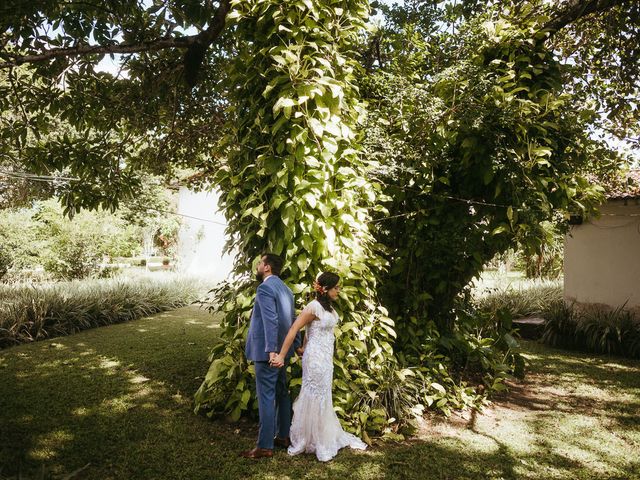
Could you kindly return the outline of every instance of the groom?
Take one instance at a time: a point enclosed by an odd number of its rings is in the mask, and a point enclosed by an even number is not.
[[[294,298],[291,291],[279,277],[284,262],[277,254],[265,253],[261,258],[257,266],[256,277],[261,283],[258,287],[254,307],[252,313],[245,351],[246,358],[255,363],[256,390],[259,410],[259,434],[256,448],[240,453],[244,457],[254,459],[273,456],[274,445],[284,447],[289,446],[289,431],[291,423],[291,402],[287,388],[286,368],[278,368],[272,364],[295,318]],[[300,345],[299,334],[287,356],[288,360],[294,352]]]

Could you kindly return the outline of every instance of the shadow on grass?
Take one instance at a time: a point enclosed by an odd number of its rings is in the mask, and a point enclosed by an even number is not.
[[[209,438],[206,421],[191,413],[191,394],[201,381],[196,377],[206,371],[208,351],[215,338],[210,316],[203,317],[198,311],[183,309],[139,321],[89,331],[73,336],[17,347],[0,352],[0,381],[2,388],[0,399],[0,417],[2,428],[0,439],[0,471],[2,475],[33,474],[46,464],[48,472],[55,474],[73,471],[91,462],[88,473],[97,468],[103,473],[98,478],[153,478],[157,471],[151,475],[144,473],[145,465],[160,465],[178,455],[182,435],[189,439],[189,430],[194,422],[203,425],[199,433],[208,447],[215,438]],[[134,475],[110,475],[111,468],[116,472],[123,463],[129,472],[137,472],[138,465],[144,470]],[[174,441],[164,444],[163,439]]]
[[[206,357],[216,335],[209,317],[200,317],[197,311],[182,310],[135,322],[89,331],[70,337],[0,351],[0,427],[0,478],[42,479],[46,478],[101,479],[312,479],[495,479],[594,478],[611,480],[637,477],[640,468],[636,459],[627,460],[625,476],[620,473],[620,460],[604,454],[595,442],[604,441],[609,432],[588,433],[594,424],[580,422],[558,435],[550,435],[555,423],[583,407],[559,391],[562,402],[540,398],[534,410],[523,399],[519,406],[517,394],[509,400],[530,415],[513,423],[513,432],[530,430],[531,439],[524,448],[514,443],[508,433],[476,428],[474,416],[460,435],[435,435],[399,444],[378,444],[366,452],[341,451],[337,458],[324,465],[310,455],[291,457],[279,450],[273,459],[257,462],[238,458],[238,453],[254,445],[258,426],[245,420],[234,424],[211,420],[192,414],[192,396],[208,366]],[[543,347],[529,353],[534,375],[549,375],[547,386],[576,371],[576,358],[549,351],[554,365],[545,362]],[[610,367],[595,365],[598,373],[590,376],[587,367],[569,383],[594,379],[603,390],[632,391],[638,385],[632,371],[619,375],[614,372],[615,386],[604,376]],[[635,402],[607,399],[606,409],[618,401],[618,413],[635,406]],[[604,457],[596,469],[589,462],[597,455]],[[613,422],[613,415],[598,418]],[[561,402],[563,411],[555,408]]]
[[[571,352],[553,349],[531,342],[525,342],[525,356],[529,365],[527,376],[524,381],[512,384],[509,392],[499,396],[496,401],[511,407],[544,412],[551,410],[558,412],[593,414],[614,420],[621,425],[633,426],[639,422],[636,412],[640,411],[640,372],[638,361],[616,357]]]
[[[569,382],[577,381],[598,386],[619,387],[626,389],[635,389],[640,388],[640,378],[638,374],[639,360],[601,354],[585,353],[554,348],[530,341],[522,341],[523,345],[526,349],[526,357],[531,369],[537,374],[552,374],[558,376],[558,380]]]

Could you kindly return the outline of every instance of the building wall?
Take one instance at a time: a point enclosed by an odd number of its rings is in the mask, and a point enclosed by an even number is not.
[[[177,252],[178,270],[183,273],[204,276],[215,281],[222,280],[228,277],[231,272],[233,264],[233,258],[222,253],[226,239],[224,231],[226,227],[226,219],[218,210],[218,195],[214,192],[194,192],[184,187],[180,187],[178,198],[178,213],[182,215]]]
[[[601,208],[602,216],[580,225],[573,226],[565,239],[564,270],[564,293],[567,300],[585,304],[602,304],[615,308],[627,302],[627,309],[640,309],[640,201],[632,199],[626,203],[621,200],[610,201]]]

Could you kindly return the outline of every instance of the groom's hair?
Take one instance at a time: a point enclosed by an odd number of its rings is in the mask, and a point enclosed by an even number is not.
[[[284,262],[282,258],[278,255],[271,253],[263,253],[262,258],[264,259],[264,263],[268,264],[271,268],[272,274],[279,276],[281,273]]]

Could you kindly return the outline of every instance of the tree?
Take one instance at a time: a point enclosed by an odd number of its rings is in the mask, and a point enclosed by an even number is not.
[[[23,2],[2,17],[3,78],[0,106],[4,112],[0,129],[7,155],[33,173],[65,172],[80,179],[61,192],[68,212],[99,206],[114,208],[139,188],[139,176],[148,171],[170,176],[175,168],[193,168],[220,187],[233,245],[240,253],[236,267],[241,282],[218,292],[225,315],[223,343],[214,350],[215,361],[196,399],[202,408],[217,404],[236,415],[251,408],[250,368],[238,359],[251,301],[250,260],[266,248],[287,255],[291,285],[300,294],[316,272],[327,267],[341,271],[346,284],[336,372],[337,404],[353,426],[382,430],[393,417],[405,419],[430,404],[445,409],[478,400],[476,393],[455,375],[461,365],[475,365],[488,388],[499,388],[505,374],[517,361],[507,319],[481,319],[456,307],[464,289],[486,260],[520,241],[536,242],[531,227],[569,210],[593,211],[599,191],[584,180],[586,171],[609,172],[620,160],[588,133],[591,129],[615,125],[611,133],[622,136],[637,129],[637,109],[623,106],[605,122],[594,105],[616,105],[614,92],[637,93],[638,71],[634,48],[625,39],[639,26],[635,2],[619,0],[494,2],[407,1],[404,6],[379,7],[389,22],[375,31],[363,30],[367,1],[254,0],[226,2],[111,2],[108,6],[51,1]],[[120,75],[95,71],[101,54],[119,54]],[[621,37],[607,22],[591,28],[595,15],[625,29]],[[622,58],[626,69],[619,82],[608,82]],[[369,102],[370,117],[361,129],[362,97]],[[478,333],[488,331],[481,322],[493,322],[488,339]],[[352,62],[360,51],[363,71]],[[591,78],[602,73],[595,89]]]
[[[221,76],[217,72],[228,60],[229,40],[220,33],[229,2],[187,2],[177,5],[171,2],[145,5],[130,0],[101,5],[89,2],[31,1],[22,0],[2,9],[0,20],[1,69],[0,94],[2,154],[31,173],[43,175],[59,172],[81,179],[59,192],[67,212],[72,214],[81,208],[117,208],[121,199],[134,197],[141,184],[139,179],[147,173],[172,176],[176,168],[191,167],[206,171],[211,150],[219,138],[225,102],[219,85]],[[119,72],[108,73],[95,69],[106,53],[118,54]],[[205,59],[201,54],[217,39]],[[186,28],[198,30],[197,34],[185,35]],[[200,80],[193,89],[189,85],[197,76]]]
[[[600,188],[589,184],[586,174],[616,170],[620,160],[601,143],[589,137],[590,122],[596,114],[565,87],[567,71],[546,45],[546,18],[513,18],[495,10],[468,20],[454,36],[439,32],[440,43],[452,52],[447,63],[443,63],[441,53],[433,51],[432,43],[422,40],[409,42],[405,37],[434,29],[401,24],[390,38],[389,51],[407,44],[412,47],[386,55],[393,60],[384,68],[372,70],[366,81],[365,95],[372,105],[368,141],[369,155],[386,158],[378,175],[386,187],[390,220],[380,219],[376,235],[388,248],[389,272],[382,283],[383,301],[411,344],[428,331],[401,325],[417,316],[434,319],[441,333],[452,332],[456,318],[455,305],[463,290],[493,256],[518,243],[533,251],[544,238],[539,223],[561,219],[558,212],[592,214],[602,197]]]

